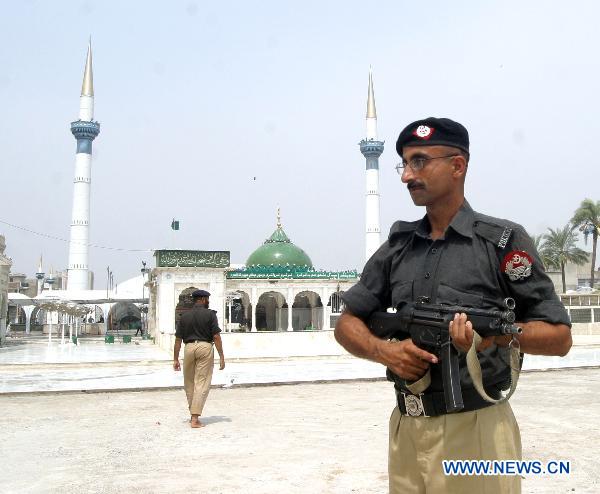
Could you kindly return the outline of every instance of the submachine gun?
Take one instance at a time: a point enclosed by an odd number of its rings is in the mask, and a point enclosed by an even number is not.
[[[374,335],[384,339],[393,339],[403,340],[410,337],[415,345],[437,356],[442,369],[443,387],[447,413],[458,412],[464,408],[459,375],[459,353],[452,343],[449,332],[449,324],[457,313],[465,313],[480,337],[521,334],[522,329],[515,325],[515,300],[507,297],[504,301],[504,310],[494,309],[490,310],[429,303],[429,297],[421,297],[409,308],[396,313],[382,312],[374,312],[367,322],[367,326]]]

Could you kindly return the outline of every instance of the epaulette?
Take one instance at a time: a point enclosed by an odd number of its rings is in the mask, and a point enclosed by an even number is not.
[[[411,235],[416,229],[421,220],[411,222],[401,221],[394,222],[390,229],[388,239],[391,244],[395,243],[404,239],[407,241]]]
[[[500,249],[504,249],[507,245],[512,235],[513,231],[520,226],[507,220],[496,218],[478,213],[474,213],[475,220],[473,224],[473,231],[478,235],[493,244]]]

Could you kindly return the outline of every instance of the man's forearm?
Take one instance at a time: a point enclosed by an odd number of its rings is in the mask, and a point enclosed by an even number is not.
[[[176,361],[179,359],[179,355],[182,341],[180,338],[176,338],[175,340],[174,351],[174,361]]]
[[[220,358],[224,358],[223,348],[222,345],[222,341],[220,337],[218,335],[214,337],[214,340],[215,346],[220,357]]]
[[[362,320],[350,313],[344,312],[339,318],[335,328],[334,335],[338,343],[350,353],[358,357],[374,361],[380,363],[384,363],[381,352],[381,344],[387,343],[372,334]]]
[[[572,345],[571,329],[567,326],[562,324],[552,324],[541,321],[532,321],[524,323],[514,323],[524,330],[518,337],[522,353],[552,356],[566,356]],[[505,347],[510,342],[511,338],[507,337],[500,337],[496,342]]]

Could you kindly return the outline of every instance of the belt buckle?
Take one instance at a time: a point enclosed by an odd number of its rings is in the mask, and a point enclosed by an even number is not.
[[[402,392],[403,397],[406,411],[407,415],[414,417],[422,416],[425,417],[429,417],[425,412],[424,406],[422,398],[422,392],[418,395],[409,394]]]

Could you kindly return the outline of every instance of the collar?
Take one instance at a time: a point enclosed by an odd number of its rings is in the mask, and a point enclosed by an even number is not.
[[[448,227],[447,232],[450,228],[460,235],[469,238],[473,238],[473,230],[474,214],[473,210],[466,199],[465,200],[453,218]],[[421,237],[426,239],[430,238],[431,228],[427,214],[417,223],[415,233]]]
[[[465,237],[472,238],[473,236],[474,210],[473,210],[466,199],[465,199],[462,205],[457,213],[451,222],[448,228],[451,228],[457,233]]]

